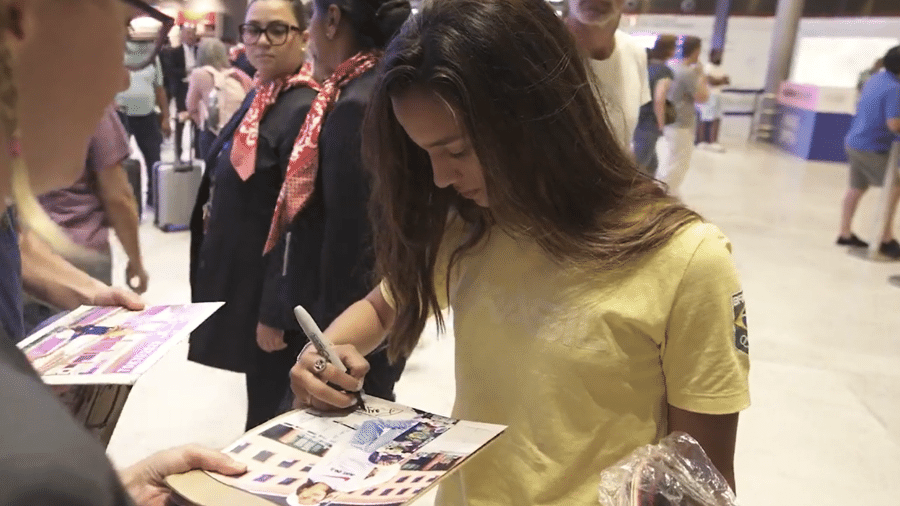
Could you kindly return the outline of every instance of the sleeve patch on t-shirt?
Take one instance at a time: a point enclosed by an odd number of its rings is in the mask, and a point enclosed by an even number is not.
[[[746,315],[745,302],[743,292],[739,292],[732,296],[732,302],[734,317],[734,331],[735,347],[739,350],[745,353],[749,353],[749,348],[748,331]]]

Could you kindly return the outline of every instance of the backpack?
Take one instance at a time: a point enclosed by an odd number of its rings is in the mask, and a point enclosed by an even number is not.
[[[231,118],[240,107],[246,95],[244,88],[234,69],[220,71],[207,65],[204,69],[212,74],[214,82],[214,86],[207,98],[206,109],[206,117],[203,128],[217,135],[221,129]]]

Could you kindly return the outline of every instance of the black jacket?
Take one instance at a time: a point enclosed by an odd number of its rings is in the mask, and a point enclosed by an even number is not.
[[[261,121],[255,173],[245,182],[238,177],[230,161],[233,133],[252,102],[254,94],[250,94],[211,148],[206,164],[209,169],[203,179],[192,219],[191,274],[192,297],[195,302],[223,301],[227,304],[196,330],[191,336],[189,359],[203,364],[238,372],[245,372],[254,346],[267,259],[263,253],[283,175],[295,142],[315,94],[309,88],[294,88],[283,93]],[[208,232],[203,233],[202,208],[209,198],[211,185],[210,177],[214,178],[212,206]]]
[[[166,90],[169,100],[174,99],[176,102],[176,107],[178,111],[187,111],[186,100],[189,84],[187,80],[188,74],[186,67],[186,59],[184,45],[178,45],[178,46],[166,48],[161,52],[160,59],[162,65]]]
[[[374,85],[375,73],[370,71],[344,87],[337,103],[325,119],[319,140],[319,169],[314,192],[306,206],[294,219],[289,228],[271,253],[263,286],[259,317],[261,322],[272,327],[288,330],[300,330],[292,311],[294,306],[303,305],[322,328],[326,327],[349,306],[364,297],[374,286],[372,275],[374,260],[367,209],[370,190],[368,178],[363,169],[360,151],[362,122]]]

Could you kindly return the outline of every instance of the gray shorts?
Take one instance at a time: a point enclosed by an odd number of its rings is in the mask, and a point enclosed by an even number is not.
[[[850,172],[849,178],[851,188],[862,190],[866,189],[870,186],[881,187],[883,184],[886,170],[889,159],[889,153],[882,153],[867,151],[860,151],[845,145],[845,150],[848,157]]]

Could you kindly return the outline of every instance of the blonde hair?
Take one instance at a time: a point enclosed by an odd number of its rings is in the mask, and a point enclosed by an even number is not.
[[[223,42],[214,38],[205,38],[200,41],[198,52],[197,63],[197,67],[207,66],[211,66],[219,70],[228,69],[230,65],[228,58],[227,50]]]
[[[21,144],[18,117],[18,92],[13,77],[12,56],[6,44],[0,44],[0,111],[3,129],[8,136],[11,162],[10,195],[13,204],[16,208],[19,227],[23,230],[29,230],[45,241],[55,251],[68,259],[89,262],[95,262],[100,259],[101,255],[73,243],[63,230],[46,213],[36,198],[30,182],[30,173],[21,154]],[[9,26],[9,20],[5,12],[0,11],[0,31],[5,31]]]

